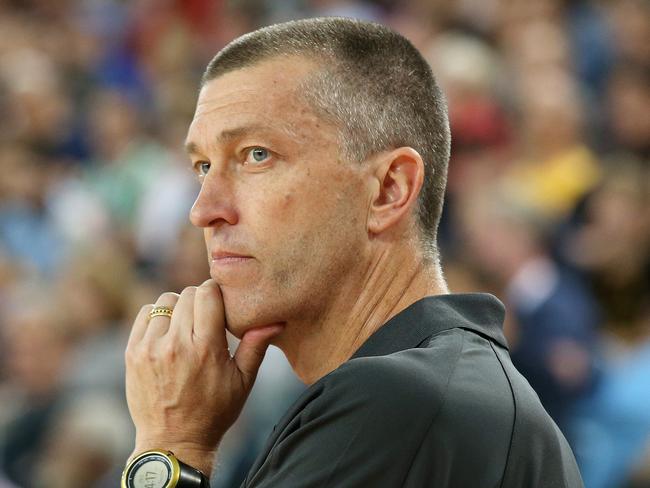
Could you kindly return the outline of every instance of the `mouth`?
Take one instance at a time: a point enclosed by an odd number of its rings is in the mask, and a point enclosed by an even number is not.
[[[244,262],[254,258],[251,256],[242,254],[226,251],[213,251],[211,254],[211,262],[215,264],[234,264]]]

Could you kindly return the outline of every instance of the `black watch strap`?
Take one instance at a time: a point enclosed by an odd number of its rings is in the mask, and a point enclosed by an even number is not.
[[[176,488],[210,488],[209,479],[201,471],[178,460],[178,462],[180,469],[180,476]]]

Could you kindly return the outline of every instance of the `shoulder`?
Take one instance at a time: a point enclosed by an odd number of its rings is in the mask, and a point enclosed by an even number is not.
[[[403,415],[432,416],[441,405],[449,387],[450,380],[462,355],[463,343],[463,334],[449,331],[440,334],[426,347],[405,350],[387,355],[356,358],[347,362],[324,378],[323,393],[327,396],[331,395],[339,400],[348,396],[352,396],[372,410],[381,410],[387,413],[399,413]]]

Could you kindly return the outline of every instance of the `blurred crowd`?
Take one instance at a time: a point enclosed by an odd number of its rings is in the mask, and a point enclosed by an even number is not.
[[[189,226],[187,215],[198,189],[181,146],[192,115],[202,69],[219,48],[238,35],[270,23],[309,16],[340,15],[384,22],[409,38],[427,58],[448,98],[453,140],[447,199],[440,237],[443,264],[452,292],[485,291],[498,295],[508,306],[506,329],[513,359],[567,436],[577,456],[587,488],[650,488],[650,3],[646,0],[275,0],[0,0],[0,488],[64,488],[115,487],[124,461],[131,452],[134,432],[125,403],[123,353],[131,323],[139,307],[168,290],[177,292],[210,277],[200,231]],[[301,388],[278,349],[270,349],[249,405],[222,445],[213,487],[237,487],[264,437]]]

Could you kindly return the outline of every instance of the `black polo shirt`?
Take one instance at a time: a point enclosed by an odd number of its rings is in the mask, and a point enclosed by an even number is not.
[[[364,343],[352,358],[308,388],[278,423],[242,487],[332,487],[531,488],[577,488],[583,486],[573,455],[564,437],[540,404],[536,394],[511,363],[502,329],[504,307],[494,296],[482,294],[427,296],[391,319]]]

